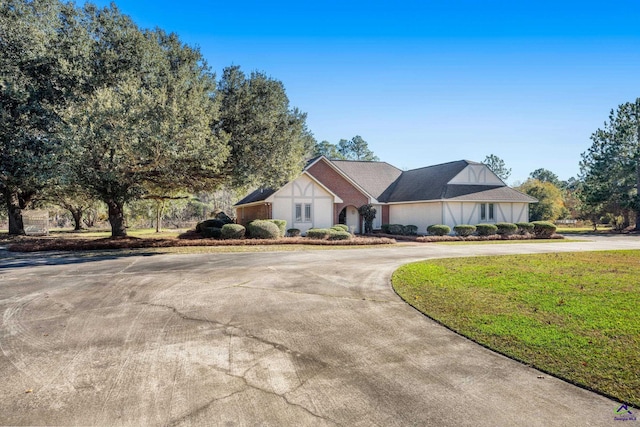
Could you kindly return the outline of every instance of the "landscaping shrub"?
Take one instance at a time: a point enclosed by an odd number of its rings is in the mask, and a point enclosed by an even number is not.
[[[254,220],[249,223],[247,227],[247,231],[250,238],[259,239],[277,239],[280,235],[280,229],[275,223],[270,220]]]
[[[390,224],[382,224],[381,227],[381,231],[386,234],[391,234],[390,231]]]
[[[472,235],[476,230],[476,226],[472,225],[465,224],[462,224],[454,226],[454,232],[455,232],[457,236],[463,237],[467,237]]]
[[[519,234],[523,235],[532,233],[535,225],[529,222],[521,222],[516,224]]]
[[[338,230],[329,230],[331,231],[329,234],[328,239],[331,240],[348,240],[352,238],[352,236],[349,232],[341,230],[337,231]]]
[[[508,236],[512,235],[516,233],[518,228],[516,224],[503,222],[501,222],[496,224],[497,230],[497,234],[504,236]]]
[[[278,228],[280,232],[278,237],[284,237],[286,232],[286,227],[287,223],[286,220],[274,219],[268,219],[270,220],[265,220],[274,223]]]
[[[480,224],[476,225],[476,232],[478,236],[488,236],[496,234],[498,229],[496,225],[492,224],[482,223],[484,224]]]
[[[308,238],[315,239],[326,239],[331,233],[332,232],[328,229],[324,229],[312,228],[308,230],[307,231],[306,235]]]
[[[300,236],[301,232],[302,231],[296,228],[291,228],[287,230],[287,234],[285,234],[289,237],[296,237]]]
[[[404,235],[404,226],[400,224],[390,224],[389,227],[389,233],[387,234],[398,235]]]
[[[246,231],[245,227],[239,224],[225,224],[221,229],[221,237],[224,239],[240,239],[244,237]]]
[[[221,228],[215,227],[202,227],[201,226],[200,231],[203,237],[208,238],[221,238]]]
[[[414,225],[407,225],[405,226],[404,227],[404,234],[409,235],[413,235],[413,236],[417,235],[418,227]]]
[[[218,219],[208,219],[197,224],[196,227],[196,231],[201,232],[203,231],[203,228],[220,228],[220,229],[227,223],[222,220]]]
[[[330,228],[336,230],[341,230],[347,232],[349,232],[349,227],[345,224],[335,224]]]
[[[532,222],[533,226],[534,224],[533,233],[536,237],[548,237],[552,236],[555,232],[557,228],[553,223],[546,221],[536,221]]]
[[[450,233],[451,229],[449,226],[442,224],[435,224],[427,227],[427,232],[432,235],[441,236],[442,236],[446,235]]]

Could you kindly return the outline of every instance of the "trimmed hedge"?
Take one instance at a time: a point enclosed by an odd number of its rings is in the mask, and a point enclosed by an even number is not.
[[[504,236],[508,236],[512,235],[516,233],[518,229],[517,225],[512,223],[501,222],[496,224],[497,230],[497,234]]]
[[[247,231],[250,238],[259,239],[277,239],[280,235],[280,230],[278,226],[271,220],[255,220],[250,222],[247,226]]]
[[[246,231],[245,227],[239,224],[225,224],[221,229],[221,237],[224,239],[240,239],[244,237]]]
[[[381,231],[386,234],[391,234],[390,231],[390,224],[382,224],[381,227]]]
[[[197,224],[196,227],[196,231],[198,232],[202,232],[204,228],[219,228],[221,229],[226,223],[225,221],[218,219],[208,219]]]
[[[287,234],[285,234],[289,237],[296,237],[300,236],[301,232],[301,230],[296,228],[291,228],[287,230]]]
[[[204,238],[221,238],[221,228],[215,227],[202,227],[200,228],[200,232]]]
[[[352,236],[349,232],[341,230],[340,231],[334,230],[329,230],[331,231],[328,237],[328,240],[349,240],[353,237]]]
[[[472,235],[476,230],[476,226],[472,225],[465,224],[462,224],[454,226],[454,232],[455,232],[457,236],[463,237],[467,237]]]
[[[448,234],[451,232],[451,228],[449,226],[442,224],[435,224],[427,227],[427,232],[431,235],[439,236],[443,236]]]
[[[349,227],[345,224],[334,224],[331,228],[331,229],[345,231],[345,232],[349,232]]]
[[[404,226],[400,224],[390,224],[389,227],[389,233],[387,234],[398,235],[404,235]]]
[[[406,235],[410,235],[414,236],[417,235],[418,229],[418,227],[414,225],[408,225],[404,226],[404,232]]]
[[[532,222],[533,226],[534,224],[533,233],[536,237],[551,237],[556,231],[557,227],[553,223],[546,221],[536,221]]]
[[[286,232],[286,228],[287,222],[286,220],[274,219],[269,219],[265,221],[268,221],[273,223],[278,227],[279,231],[279,237],[284,237]]]
[[[529,222],[519,222],[521,223],[516,223],[516,225],[518,229],[518,233],[522,235],[533,233],[534,228],[534,224]]]
[[[332,232],[328,229],[310,228],[312,229],[307,230],[306,237],[313,239],[326,239],[329,235]]]
[[[496,225],[492,224],[482,223],[484,224],[480,224],[476,225],[476,232],[478,236],[488,236],[492,235],[497,234],[498,227]]]

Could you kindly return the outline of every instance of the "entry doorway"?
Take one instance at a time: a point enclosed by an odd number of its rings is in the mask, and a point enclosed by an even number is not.
[[[356,207],[351,205],[343,208],[339,215],[339,223],[344,224],[348,226],[350,231],[357,234],[360,233],[360,216]]]

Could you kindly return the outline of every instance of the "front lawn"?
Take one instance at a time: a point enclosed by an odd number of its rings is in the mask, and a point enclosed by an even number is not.
[[[392,279],[394,288],[403,299],[422,312],[457,332],[485,346],[551,374],[633,405],[640,408],[640,295],[640,251],[609,251],[599,252],[506,256],[434,260],[405,265],[395,272]]]

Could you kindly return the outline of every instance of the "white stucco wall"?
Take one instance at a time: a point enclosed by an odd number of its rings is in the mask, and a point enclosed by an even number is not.
[[[333,206],[334,200],[333,196],[318,184],[306,175],[303,174],[293,181],[287,184],[273,195],[272,208],[272,215],[274,219],[283,219],[287,221],[287,228],[299,228],[303,234],[310,228],[326,228],[331,226],[333,222]],[[302,222],[295,222],[295,206],[299,202],[302,206],[304,216],[304,204],[312,204],[312,217],[309,221],[305,221],[304,217]]]
[[[444,207],[444,224],[448,225],[453,229],[454,225],[465,224],[476,225],[480,223],[489,223],[506,222],[515,223],[528,221],[528,203],[514,203],[506,202],[500,203],[494,202],[494,219],[481,219],[480,207],[481,203],[473,202],[447,202]]]
[[[505,185],[486,165],[469,165],[464,169],[449,182],[449,184],[483,185]]]
[[[454,225],[467,224],[476,225],[480,223],[487,223],[508,222],[515,223],[528,221],[528,203],[500,203],[494,202],[494,220],[480,220],[480,203],[475,202],[432,202],[428,203],[398,204],[390,205],[389,214],[391,224],[414,225],[418,226],[418,234],[425,234],[427,226],[435,224],[447,224],[453,230]]]
[[[389,224],[414,225],[418,227],[418,234],[426,234],[426,228],[430,225],[442,223],[442,202],[432,202],[428,203],[417,203],[395,204],[389,206]]]

